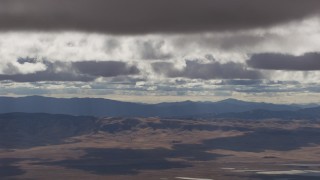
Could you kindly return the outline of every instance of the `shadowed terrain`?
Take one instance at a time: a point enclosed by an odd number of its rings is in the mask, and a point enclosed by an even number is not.
[[[216,179],[261,179],[284,178],[299,179],[299,177],[318,178],[317,173],[320,169],[315,163],[320,161],[320,124],[318,120],[286,120],[276,119],[254,120],[228,119],[176,119],[151,117],[147,118],[118,118],[112,117],[100,118],[85,116],[79,116],[44,114],[11,113],[0,115],[0,167],[0,179],[48,179],[161,179],[174,179],[178,177]],[[299,174],[282,174],[294,169],[300,169]],[[295,167],[284,164],[307,164]]]
[[[22,161],[22,159],[8,158],[2,158],[4,159],[0,159],[0,176],[1,178],[5,178],[7,177],[21,175],[25,173],[26,172],[18,167],[20,166],[15,166],[11,164],[14,164],[16,162]]]
[[[129,174],[136,174],[143,170],[159,170],[175,168],[182,168],[191,167],[191,165],[187,163],[183,162],[179,162],[169,161],[165,158],[173,157],[177,157],[187,155],[192,156],[191,152],[179,154],[180,152],[163,149],[140,150],[128,149],[85,149],[86,155],[81,157],[77,160],[66,160],[48,163],[42,163],[45,165],[55,165],[78,169],[96,173],[99,174],[107,174],[112,175],[116,174],[120,175]],[[207,153],[206,156],[212,159],[216,156],[213,154]],[[205,154],[200,152],[200,156]],[[199,156],[199,154],[195,154],[195,156]]]

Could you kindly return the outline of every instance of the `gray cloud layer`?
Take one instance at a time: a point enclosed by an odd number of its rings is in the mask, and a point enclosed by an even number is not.
[[[140,73],[139,69],[135,66],[128,66],[126,63],[117,61],[82,61],[78,62],[73,62],[71,66],[82,74],[85,74],[100,77],[98,76],[105,77],[111,77],[121,75],[135,75]]]
[[[161,0],[157,1],[143,0],[2,0],[0,3],[0,22],[2,30],[19,29],[64,30],[83,30],[105,32],[119,34],[137,34],[152,32],[185,32],[206,31],[235,30],[269,26],[294,20],[301,19],[319,12],[320,10],[320,0],[225,0]]]
[[[81,81],[85,82],[92,81],[99,77],[114,77],[124,75],[135,75],[140,73],[139,69],[135,66],[127,64],[123,62],[109,61],[85,61],[66,63],[68,62],[54,62],[44,61],[45,67],[46,65],[46,70],[27,74],[14,74],[10,73],[6,74],[0,74],[0,80],[9,80],[17,82],[26,82],[49,81]],[[17,61],[22,64],[27,62],[30,63],[35,63],[35,59],[29,58],[23,59],[21,58]],[[11,65],[13,67],[12,70],[16,69]]]
[[[307,53],[303,55],[299,56],[288,55],[284,54],[266,53],[262,54],[256,54],[251,57],[247,62],[247,64],[251,67],[259,69],[274,70],[279,70],[298,71],[313,71],[320,70],[320,53]]]
[[[202,79],[206,80],[211,79],[260,79],[264,77],[260,72],[252,70],[247,69],[243,64],[239,63],[230,62],[223,64],[216,62],[211,63],[203,64],[193,61],[186,61],[186,67],[182,70],[175,69],[173,63],[163,62],[158,62],[152,64],[154,71],[160,74],[162,74],[168,77],[184,77],[192,79]]]

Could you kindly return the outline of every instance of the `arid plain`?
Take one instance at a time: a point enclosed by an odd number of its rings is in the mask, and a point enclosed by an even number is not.
[[[2,134],[2,138],[12,138],[9,145],[2,144],[0,155],[0,179],[120,179],[157,179],[161,180],[180,179],[240,179],[318,179],[320,174],[320,123],[316,120],[278,120],[274,119],[258,120],[212,119],[202,120],[146,118],[104,118],[91,121],[93,125],[87,125],[84,129],[69,122],[67,125],[55,122],[41,124],[46,120],[36,122],[38,129],[30,128],[21,129],[13,135],[9,134]],[[59,126],[65,126],[63,131],[59,131]],[[70,132],[66,135],[62,135],[64,131]],[[7,129],[13,126],[7,125]],[[37,140],[34,138],[43,137]]]

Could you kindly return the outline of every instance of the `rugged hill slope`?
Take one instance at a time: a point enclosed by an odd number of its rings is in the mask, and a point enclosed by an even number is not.
[[[28,147],[37,145],[41,145],[61,143],[65,138],[76,136],[93,132],[95,128],[96,118],[92,117],[80,116],[58,115],[47,114],[41,113],[30,114],[26,113],[10,113],[6,114],[0,114],[0,148],[24,147]]]

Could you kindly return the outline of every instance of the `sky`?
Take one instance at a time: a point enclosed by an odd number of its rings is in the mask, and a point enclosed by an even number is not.
[[[230,98],[252,101],[260,101],[276,103],[320,103],[320,0],[314,0],[157,0],[0,0],[0,96],[22,96],[37,95],[55,97],[91,97],[106,98],[127,101],[152,103],[190,100],[197,101],[215,101]]]

